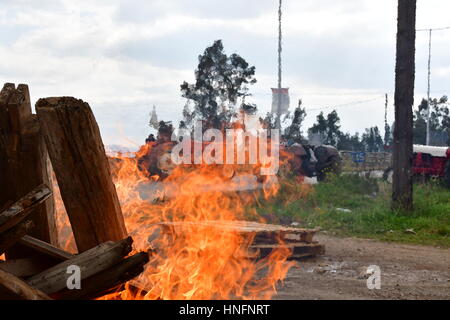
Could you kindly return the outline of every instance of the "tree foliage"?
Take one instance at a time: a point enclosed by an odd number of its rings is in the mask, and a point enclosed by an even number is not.
[[[338,142],[339,142],[339,138],[342,134],[340,130],[340,119],[336,110],[335,110],[328,114],[326,119],[322,111],[317,117],[317,122],[313,126],[313,127],[309,129],[310,133],[316,134],[320,134],[323,140],[323,143],[328,145],[337,146]]]
[[[429,100],[431,108],[430,112],[430,144],[432,145],[441,146],[450,145],[450,113],[448,105],[448,96],[444,96],[439,99],[434,98]],[[426,144],[427,116],[429,104],[427,100],[423,99],[417,110],[415,111],[414,118],[414,144]]]
[[[199,56],[199,63],[195,75],[196,81],[192,84],[185,82],[181,85],[182,96],[193,104],[193,111],[186,107],[183,113],[185,126],[190,126],[194,120],[202,120],[204,129],[211,128],[223,129],[228,126],[236,115],[235,106],[240,103],[240,109],[249,111],[256,106],[245,104],[245,97],[249,96],[248,90],[248,86],[256,83],[255,74],[255,67],[248,64],[246,60],[237,54],[233,54],[229,56],[225,54],[223,45],[221,40],[216,40],[214,44],[206,49],[203,54]]]
[[[363,134],[362,138],[362,142],[365,147],[365,151],[370,152],[382,152],[384,149],[384,143],[382,138],[380,134],[379,128],[377,126],[370,128],[366,129],[366,132]]]
[[[302,130],[302,126],[307,114],[306,109],[302,107],[302,100],[299,100],[299,102],[298,106],[294,112],[290,126],[286,129],[285,139],[294,143],[302,143],[304,139]]]

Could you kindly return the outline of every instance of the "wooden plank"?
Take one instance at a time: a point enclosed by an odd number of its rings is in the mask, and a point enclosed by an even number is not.
[[[182,222],[164,222],[153,225],[157,226],[160,225],[170,227],[185,227],[195,226],[202,227],[211,227],[220,228],[224,230],[235,231],[242,233],[275,232],[282,232],[288,234],[298,234],[316,232],[320,231],[320,229],[308,229],[287,227],[278,225],[265,224],[253,222],[243,221],[184,221]]]
[[[260,243],[275,244],[281,242],[305,242],[312,243],[315,234],[321,230],[319,229],[308,229],[287,227],[283,226],[266,224],[244,221],[197,221],[193,222],[187,221],[182,222],[164,222],[152,225],[150,227],[161,226],[164,232],[172,233],[177,232],[183,233],[190,228],[218,228],[224,231],[231,232],[236,232],[248,237],[253,237],[255,243]]]
[[[47,294],[55,293],[66,288],[67,280],[68,276],[67,271],[67,267],[74,265],[80,267],[81,279],[86,279],[100,272],[102,272],[122,261],[124,256],[130,253],[132,249],[132,240],[130,237],[118,242],[107,242],[80,254],[71,259],[61,263],[43,272],[28,279],[28,283],[32,286],[43,291]]]
[[[10,273],[0,269],[0,299],[7,300],[25,299],[26,300],[52,300],[48,296],[39,290],[30,286],[26,282]]]
[[[27,235],[18,241],[20,244],[30,250],[51,258],[55,259],[61,262],[74,258],[74,255],[70,254],[70,253],[56,247],[52,245]]]
[[[6,210],[0,213],[0,233],[2,233],[9,229],[13,227],[24,220],[33,210],[49,198],[52,194],[51,190],[45,185],[40,185],[19,200]]]
[[[4,261],[0,261],[0,269],[13,274],[18,277],[24,278],[32,276],[44,271],[50,267],[48,264],[42,263],[34,259],[25,258],[23,259],[12,260]]]
[[[127,233],[118,197],[112,180],[109,166],[97,123],[89,105],[81,100],[70,97],[40,99],[36,105],[36,109],[41,127],[60,189],[62,198],[71,223],[78,250],[83,252],[101,243],[108,241],[117,241],[126,237]]]
[[[140,275],[144,270],[144,266],[149,260],[149,254],[145,252],[140,252],[128,258],[116,265],[104,271],[86,279],[81,281],[81,290],[70,290],[66,289],[51,296],[56,299],[68,300],[83,299],[94,299],[110,293],[117,292],[122,285]]]
[[[20,84],[16,89],[14,84],[5,84],[0,94],[0,207],[4,207],[5,203],[17,201],[34,188],[45,183],[51,189],[51,179],[47,164],[48,156],[44,140],[41,135],[37,116],[32,114],[28,85]],[[57,244],[57,233],[53,198],[51,197],[35,208],[30,218],[36,226],[31,232],[32,236],[53,244]]]
[[[23,222],[1,234],[0,235],[0,256],[4,253],[9,249],[32,229],[34,226],[33,222],[29,220],[28,220],[24,222]]]

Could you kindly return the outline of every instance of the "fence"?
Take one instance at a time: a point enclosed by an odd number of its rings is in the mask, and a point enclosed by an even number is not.
[[[392,164],[392,154],[384,152],[362,152],[340,151],[340,153],[342,160],[342,170],[348,172],[378,171],[384,171],[389,168]]]

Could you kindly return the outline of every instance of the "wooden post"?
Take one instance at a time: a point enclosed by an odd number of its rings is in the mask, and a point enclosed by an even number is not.
[[[36,110],[49,153],[69,219],[70,220],[79,252],[83,252],[107,241],[117,241],[126,238],[127,234],[118,197],[112,180],[109,166],[97,123],[89,105],[81,100],[70,97],[40,99],[36,105]]]
[[[395,97],[395,124],[394,137],[393,160],[394,169],[393,178],[393,187],[392,206],[394,210],[399,209],[409,211],[413,210],[413,194],[412,171],[413,147],[413,115],[415,68],[415,49],[416,27],[416,0],[398,0],[398,22],[397,45]]]
[[[21,198],[40,185],[45,184],[51,188],[52,183],[47,164],[48,155],[43,138],[40,134],[40,130],[36,115],[32,113],[28,86],[21,84],[16,89],[14,84],[5,84],[0,93],[0,208],[5,207]],[[53,197],[51,197],[36,208],[30,217],[35,226],[30,235],[52,244],[57,244],[57,232]],[[21,256],[21,250],[12,250],[8,256],[15,255]]]

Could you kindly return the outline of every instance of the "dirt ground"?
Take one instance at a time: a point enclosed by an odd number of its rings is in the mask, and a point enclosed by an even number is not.
[[[321,257],[299,261],[298,266],[291,269],[283,285],[278,286],[278,293],[273,299],[300,300],[322,300],[395,299],[407,300],[422,299],[433,299],[450,300],[450,249],[387,243],[371,240],[351,238],[338,238],[320,234],[315,238],[326,246],[326,254]],[[367,268],[372,265],[378,265],[381,270],[381,290],[368,290],[366,276]]]

